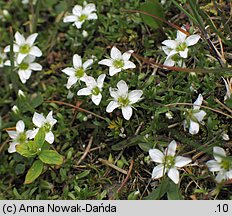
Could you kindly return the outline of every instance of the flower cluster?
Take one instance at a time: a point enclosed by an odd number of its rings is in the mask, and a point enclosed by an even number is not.
[[[24,83],[30,78],[32,71],[41,71],[43,67],[39,64],[34,62],[36,57],[38,57],[42,56],[42,52],[41,51],[38,47],[34,45],[36,39],[38,35],[39,34],[35,33],[26,38],[21,34],[17,31],[15,34],[15,41],[13,47],[13,51],[15,55],[15,59],[14,64],[16,68],[21,81]],[[6,48],[5,46],[4,52],[10,52],[10,46],[9,44]],[[11,66],[11,64],[10,60],[5,61],[5,65],[10,66]]]
[[[25,125],[23,121],[19,120],[16,124],[16,130],[7,130],[7,132],[11,139],[10,145],[8,149],[8,153],[12,153],[16,152],[16,145],[23,144],[27,142],[28,142],[28,140],[34,139],[39,130],[39,128],[43,128],[46,134],[45,139],[48,143],[52,144],[54,141],[54,135],[52,131],[53,126],[56,124],[57,120],[52,117],[53,113],[54,112],[50,111],[46,118],[42,115],[44,114],[39,114],[35,112],[32,119],[33,124],[37,127],[31,130],[25,131]]]
[[[85,83],[86,87],[78,91],[77,94],[79,96],[85,95],[90,96],[92,100],[95,105],[99,105],[101,101],[102,97],[102,93],[104,82],[106,75],[102,73],[96,80],[92,77],[86,74],[86,70],[93,64],[93,59],[89,59],[82,64],[82,58],[77,53],[73,57],[73,67],[68,67],[62,70],[65,74],[69,76],[68,81],[66,86],[68,90],[76,83],[81,81]],[[127,120],[131,119],[132,113],[132,105],[140,100],[143,93],[143,90],[135,90],[128,93],[128,87],[125,81],[121,80],[117,83],[117,89],[109,87],[110,94],[113,99],[108,105],[106,109],[108,113],[112,112],[114,109],[118,108],[122,109],[123,117]],[[122,54],[114,45],[111,50],[111,59],[104,59],[97,63],[110,67],[109,68],[109,75],[112,76],[122,71],[127,69],[136,67],[134,63],[129,60],[134,50],[130,50]]]

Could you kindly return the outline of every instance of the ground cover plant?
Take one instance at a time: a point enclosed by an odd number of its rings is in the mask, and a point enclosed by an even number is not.
[[[232,6],[230,1],[165,0],[102,0],[94,1],[70,0],[66,1],[52,0],[11,0],[0,2],[0,129],[0,199],[168,199],[231,199],[232,159],[232,132],[232,76],[231,61],[232,57],[231,26]]]

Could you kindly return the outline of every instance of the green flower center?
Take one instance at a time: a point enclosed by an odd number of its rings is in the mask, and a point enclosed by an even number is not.
[[[183,51],[187,48],[187,44],[185,43],[186,42],[179,44],[176,49],[176,51],[179,51],[177,52],[182,51]]]
[[[25,132],[21,132],[18,136],[18,137],[17,141],[21,144],[25,143],[27,138],[26,135],[26,133]]]
[[[230,170],[232,165],[230,161],[225,160],[220,163],[222,169],[223,168],[225,170],[229,171]]]
[[[116,68],[122,68],[124,65],[124,61],[120,59],[116,60],[113,61],[113,66]]]
[[[49,123],[45,123],[43,127],[44,127],[45,132],[48,133],[51,129],[51,125]]]
[[[97,86],[91,90],[91,93],[94,95],[98,95],[100,92],[100,90]]]
[[[84,67],[79,67],[81,68],[77,68],[75,72],[75,76],[78,78],[82,78],[83,77],[85,72],[83,68]]]
[[[23,44],[25,45],[20,46],[19,51],[20,53],[24,54],[28,54],[30,50],[30,46],[27,44]]]
[[[81,22],[84,21],[89,17],[86,15],[82,14],[79,18],[80,23]]]
[[[121,106],[125,107],[129,105],[130,101],[129,101],[128,97],[119,97],[118,99],[118,103],[119,102]]]
[[[168,154],[165,158],[165,162],[164,160],[165,164],[165,167],[168,169],[172,168],[173,166],[174,168],[175,162],[175,158],[173,156],[169,155]]]
[[[24,62],[23,62],[19,65],[19,69],[23,70],[27,70],[29,68],[29,64]]]

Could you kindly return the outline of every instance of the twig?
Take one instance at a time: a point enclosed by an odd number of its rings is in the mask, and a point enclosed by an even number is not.
[[[54,103],[62,105],[65,105],[71,107],[80,111],[83,112],[90,114],[101,119],[105,120],[105,118],[99,115],[87,110],[71,104],[64,102],[52,100],[49,100],[44,102],[50,103]]]
[[[8,143],[9,139],[9,138],[1,145],[0,146],[0,155],[5,145]]]
[[[232,114],[232,110],[221,102],[216,98],[215,101],[216,102],[229,112]]]
[[[77,167],[85,158],[90,151],[91,146],[93,141],[93,136],[91,136],[88,144],[83,155],[82,156],[76,164]]]
[[[125,179],[117,191],[118,194],[125,185],[129,178],[131,174],[134,162],[134,160],[132,160],[130,165],[129,170]]]
[[[122,172],[120,173],[127,175],[127,171],[124,170],[120,168],[106,160],[99,158],[98,160],[103,164],[108,166],[118,171],[118,172]]]

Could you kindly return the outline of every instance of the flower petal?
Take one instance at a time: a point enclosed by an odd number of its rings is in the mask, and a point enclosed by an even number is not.
[[[220,147],[217,147],[217,146],[213,148],[213,154],[216,161],[221,162],[224,156],[225,157],[226,157],[226,153],[224,149]]]
[[[52,131],[48,131],[50,132],[46,133],[45,140],[50,144],[52,144],[54,141],[54,133],[53,135]]]
[[[123,117],[127,120],[129,120],[131,118],[132,114],[132,112],[133,112],[131,107],[129,106],[125,106],[127,107],[122,107],[122,111]]]
[[[169,54],[171,51],[171,49],[166,46],[162,46],[162,49],[166,55],[170,55]]]
[[[31,47],[29,54],[33,55],[37,57],[38,57],[42,56],[42,52],[41,51],[37,46],[32,46],[34,47]]]
[[[166,59],[164,63],[162,63],[166,66],[167,66],[171,67],[175,65],[175,61],[173,61],[171,57],[167,58]]]
[[[156,149],[150,149],[149,152],[150,158],[151,156],[152,161],[159,163],[163,163],[164,159],[164,155],[160,150]]]
[[[11,139],[16,139],[18,134],[16,131],[8,131],[7,129],[7,132]]]
[[[78,30],[79,29],[81,28],[83,23],[85,22],[83,21],[77,21],[74,23]]]
[[[76,4],[72,10],[72,13],[77,16],[81,16],[83,8],[81,7],[83,6],[77,5]]]
[[[194,45],[199,41],[200,37],[199,35],[195,34],[196,35],[191,35],[188,37],[187,38],[185,41],[188,47]]]
[[[190,158],[183,157],[181,156],[177,156],[175,159],[175,166],[179,168],[186,166],[188,164],[192,161]]]
[[[123,69],[125,70],[131,68],[136,68],[136,66],[133,62],[129,61],[124,61],[124,64]]]
[[[108,105],[106,109],[106,112],[111,113],[112,111],[120,106],[118,102],[115,101],[111,101]]]
[[[183,51],[179,51],[179,55],[183,58],[187,58],[188,56],[188,48],[184,48],[186,49]]]
[[[187,36],[186,34],[178,30],[177,33],[176,40],[183,43],[183,41],[184,43]],[[186,30],[183,26],[182,29],[186,31]]]
[[[100,61],[99,60],[98,64],[103,65],[105,65],[109,67],[113,66],[113,61],[110,59],[104,59]]]
[[[46,119],[47,122],[52,126],[54,126],[57,122],[57,120],[53,118],[53,111],[50,111],[47,116]]]
[[[92,95],[91,100],[92,98],[92,100],[95,105],[99,105],[101,101],[102,97],[103,96],[99,93],[98,95]]]
[[[89,66],[93,64],[93,59],[89,59],[83,63],[83,69],[86,70]]]
[[[133,104],[139,101],[140,100],[143,93],[143,91],[141,90],[134,90],[130,92],[129,91],[128,98],[130,102],[130,104]]]
[[[179,173],[177,169],[175,168],[171,168],[168,172],[168,177],[176,184],[178,184],[179,180]]]
[[[66,75],[71,76],[75,76],[75,69],[70,67],[68,67],[62,70],[62,73],[63,71]]]
[[[82,66],[82,60],[81,56],[80,56],[77,54],[76,53],[73,57],[73,65],[75,69],[76,69]]]
[[[109,75],[112,76],[119,72],[121,72],[122,69],[120,68],[110,67],[109,70]]]
[[[21,120],[17,122],[16,127],[16,131],[22,133],[20,132],[24,132],[25,126],[24,122]]]
[[[96,20],[98,17],[96,13],[92,13],[88,15],[87,20]]]
[[[157,165],[159,166],[154,167],[153,171],[152,172],[152,179],[156,179],[160,178],[166,173],[166,169],[164,169],[164,165],[162,164]]]
[[[124,52],[122,56],[122,58],[124,61],[128,61],[130,59],[131,55],[134,51],[135,50],[129,50],[125,52]]]
[[[38,128],[42,127],[45,121],[45,119],[43,115],[36,112],[35,112],[33,116],[32,120],[35,126],[40,127]]]
[[[73,15],[68,15],[70,16],[65,16],[63,20],[64,23],[71,22],[75,22],[77,19],[77,17]]]
[[[175,40],[166,40],[161,43],[171,49],[177,49],[175,48],[179,45],[178,44]]]
[[[175,154],[176,149],[177,145],[176,141],[174,140],[171,141],[171,142],[165,150],[165,155],[167,155],[174,156]]]
[[[91,95],[91,89],[87,88],[84,88],[80,89],[77,93],[78,96],[87,95]]]
[[[31,63],[30,66],[29,66],[31,70],[37,71],[41,71],[42,70],[42,66],[40,64],[36,63]]]
[[[217,175],[215,179],[215,181],[219,183],[226,179],[226,173],[222,171],[220,171]]]
[[[16,32],[15,35],[16,44],[20,45],[25,44],[25,39],[23,35],[18,32]]]
[[[100,89],[102,89],[106,75],[105,74],[101,74],[98,78],[97,80],[97,84]]]
[[[16,152],[16,145],[20,143],[15,142],[11,142],[9,147],[8,150],[9,153],[13,153]]]
[[[203,97],[200,93],[198,96],[198,97],[194,103],[193,108],[194,109],[195,109],[199,110],[201,105],[203,101]]]
[[[92,12],[96,11],[96,8],[95,4],[91,3],[87,4],[83,9],[83,14],[87,14],[87,15],[92,13]]]
[[[199,131],[199,123],[198,123],[194,121],[190,120],[190,122],[189,133],[193,135],[197,134]]]
[[[111,54],[110,55],[112,59],[122,59],[122,55],[119,49],[117,49],[114,45],[111,50]]]
[[[31,35],[26,39],[26,43],[30,45],[31,47],[33,45],[38,35],[38,33],[35,33]]]
[[[206,163],[206,164],[211,172],[215,172],[216,170],[216,172],[221,170],[221,166],[219,162],[218,164],[218,162],[214,160],[211,160]]]
[[[78,78],[77,80],[77,77],[73,76],[70,76],[68,80],[67,85],[66,84],[67,89],[70,89],[72,86],[73,85],[77,82]]]
[[[119,96],[120,96],[118,93],[117,89],[116,88],[112,88],[110,87],[109,89],[111,97],[112,97],[117,101]]]
[[[27,54],[18,53],[16,60],[19,65],[27,55]]]
[[[126,95],[128,92],[128,87],[125,81],[124,80],[120,80],[117,84],[118,92],[119,90],[119,95]]]
[[[202,110],[198,111],[200,112],[194,113],[194,117],[201,123],[201,122],[204,123],[202,121],[204,117],[206,114],[206,112]]]

